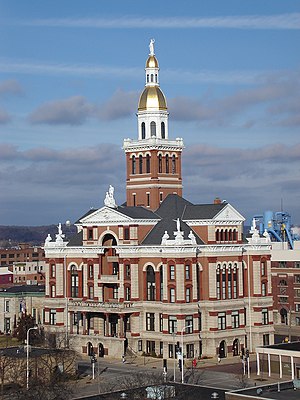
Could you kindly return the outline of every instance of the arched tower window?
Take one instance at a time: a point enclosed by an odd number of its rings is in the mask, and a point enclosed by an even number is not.
[[[146,173],[150,173],[150,156],[151,155],[147,154],[146,159]]]
[[[143,122],[142,121],[141,128],[142,139],[145,139],[146,134],[145,129],[145,123]]]
[[[167,153],[166,157],[165,161],[166,159],[166,173],[169,173],[169,156]]]
[[[176,157],[174,154],[172,157],[172,174],[175,174],[176,172]]]
[[[79,294],[79,283],[78,272],[76,266],[73,265],[71,268],[71,297],[73,298],[77,298]]]
[[[156,136],[156,124],[153,120],[150,124],[150,129],[151,137],[154,136]]]
[[[155,75],[151,74],[151,82],[155,81],[154,80],[154,76]]]
[[[161,122],[161,138],[164,139],[165,139],[165,123],[163,122]]]
[[[158,172],[161,173],[162,173],[162,156],[163,155],[159,154],[158,159]]]
[[[135,156],[132,156],[132,174],[135,174],[136,172],[136,160]]]
[[[139,157],[139,174],[142,174],[143,172],[143,157],[141,154]]]
[[[152,301],[156,300],[155,299],[155,275],[154,270],[152,266],[148,266],[147,269],[147,300]]]

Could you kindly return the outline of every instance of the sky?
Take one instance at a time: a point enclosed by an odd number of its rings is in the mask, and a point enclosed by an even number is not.
[[[145,62],[148,56],[150,39],[155,38],[155,51],[160,67],[160,85],[167,99],[169,114],[169,138],[183,137],[185,147],[182,157],[184,197],[196,204],[212,203],[216,196],[229,202],[250,222],[254,215],[262,215],[266,210],[290,212],[294,225],[300,225],[300,134],[300,2],[296,0],[185,0],[154,0],[150,2],[138,0],[65,0],[39,1],[0,0],[0,225],[43,225],[76,220],[92,207],[101,208],[109,185],[114,186],[117,204],[125,202],[125,157],[122,147],[124,138],[137,139],[137,104],[145,82]]]

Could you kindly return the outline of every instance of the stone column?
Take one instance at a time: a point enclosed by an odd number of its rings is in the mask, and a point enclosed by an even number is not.
[[[105,327],[104,336],[110,336],[109,331],[109,313],[105,313]]]
[[[119,325],[118,334],[120,338],[124,338],[124,314],[119,314]]]

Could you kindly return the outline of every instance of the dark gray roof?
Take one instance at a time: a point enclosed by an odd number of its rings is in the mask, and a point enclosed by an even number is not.
[[[174,233],[177,229],[176,222],[177,221],[170,218],[164,218],[156,224],[145,238],[142,243],[144,245],[160,245],[162,238],[166,230],[170,240],[174,240]],[[191,229],[187,224],[180,220],[180,228],[184,233],[184,239],[188,239],[188,236],[191,230]],[[197,244],[203,244],[203,241],[193,232],[196,238]]]
[[[12,294],[17,293],[15,294],[22,293],[40,293],[44,294],[45,290],[45,286],[43,285],[20,285],[16,286],[13,286],[9,288],[3,289],[5,290],[0,291],[0,295],[2,293],[10,293]]]
[[[92,208],[88,211],[75,222],[75,224],[80,224],[80,221],[84,218],[98,210],[99,209],[93,208]]]
[[[131,218],[136,219],[160,219],[160,218],[157,214],[152,211],[141,206],[132,207],[126,206],[118,206],[116,210],[121,213]]]
[[[215,217],[228,203],[223,202],[225,203],[217,204],[209,204],[191,205],[187,205],[187,206],[184,210],[183,214],[182,219],[186,220],[199,219],[211,219]]]
[[[184,210],[188,205],[192,206],[192,203],[191,203],[182,197],[181,197],[176,194],[169,194],[164,200],[156,211],[156,214],[163,218],[168,218],[175,219],[179,218],[182,219],[182,217]]]
[[[83,231],[79,231],[81,232],[77,233],[71,237],[67,245],[67,247],[73,247],[82,246],[83,244]]]

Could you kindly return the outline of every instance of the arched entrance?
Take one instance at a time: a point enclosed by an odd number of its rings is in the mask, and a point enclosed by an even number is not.
[[[87,354],[88,356],[92,356],[94,354],[93,347],[92,343],[90,342],[88,342],[87,345]]]
[[[220,342],[219,349],[219,357],[222,358],[226,358],[227,354],[227,348],[225,340],[223,340]]]
[[[104,347],[102,343],[99,343],[98,348],[98,353],[99,357],[104,357]]]
[[[236,338],[233,342],[232,353],[233,351],[233,356],[238,356],[239,354],[239,339]]]

